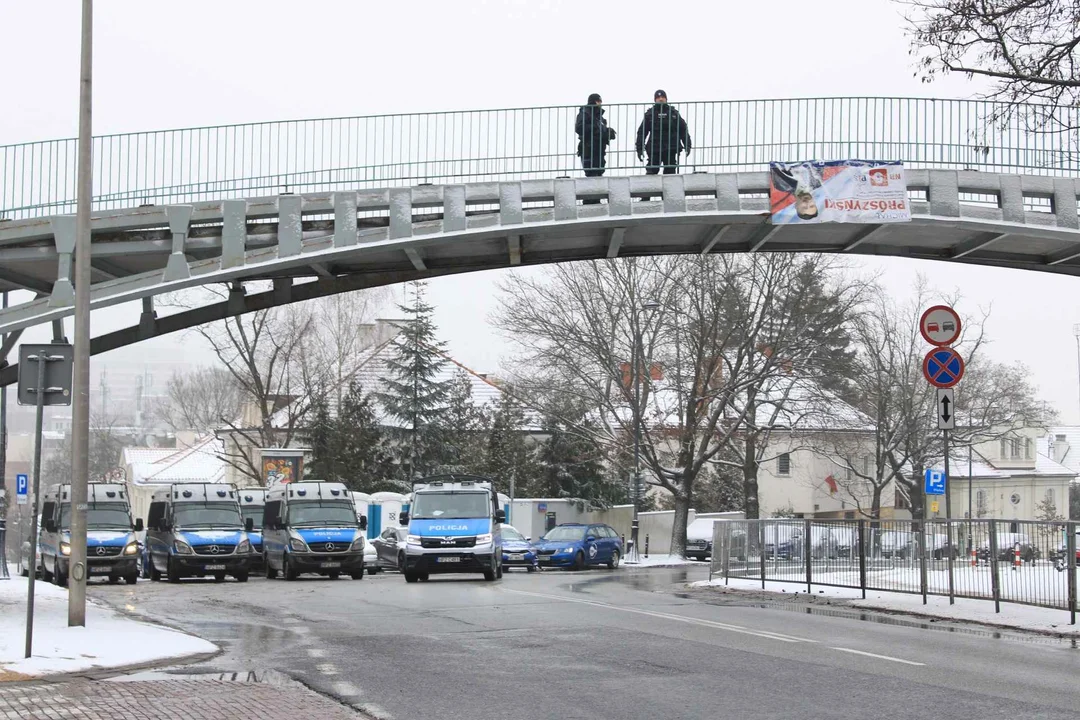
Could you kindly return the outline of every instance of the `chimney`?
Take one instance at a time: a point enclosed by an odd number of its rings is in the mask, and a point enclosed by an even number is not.
[[[374,327],[374,344],[379,345],[383,344],[391,339],[400,333],[400,326],[408,321],[401,319],[389,319],[381,318],[375,320]]]
[[[1062,464],[1069,452],[1070,448],[1069,444],[1066,439],[1066,435],[1062,434],[1054,435],[1052,442],[1052,455],[1055,462]]]

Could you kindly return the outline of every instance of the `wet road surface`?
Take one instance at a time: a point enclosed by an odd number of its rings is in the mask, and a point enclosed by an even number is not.
[[[1074,642],[873,613],[686,590],[685,583],[707,577],[704,566],[690,568],[597,570],[584,572],[509,573],[491,584],[468,576],[437,577],[426,583],[408,584],[395,572],[360,580],[304,578],[294,583],[253,579],[247,584],[186,581],[179,586],[142,581],[136,586],[93,586],[91,596],[219,643],[225,652],[210,662],[179,670],[188,673],[278,670],[377,717],[424,720],[454,716],[478,720],[572,718],[632,720],[682,718],[1073,718],[1080,703],[1080,652]]]

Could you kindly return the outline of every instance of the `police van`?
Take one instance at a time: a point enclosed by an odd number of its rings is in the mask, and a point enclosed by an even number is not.
[[[426,581],[431,573],[458,573],[481,572],[487,581],[502,577],[502,544],[498,526],[505,521],[505,511],[499,508],[497,495],[489,479],[466,475],[443,475],[426,478],[415,484],[410,499],[409,510],[400,514],[401,524],[408,527],[405,548],[405,567],[401,568],[407,582]]]
[[[253,522],[242,520],[237,490],[232,484],[212,483],[177,483],[158,490],[152,496],[146,524],[147,528],[146,540],[150,579],[158,582],[163,575],[174,584],[184,577],[211,577],[220,582],[229,574],[241,583],[248,580],[253,553],[246,530],[253,529]]]
[[[263,534],[263,558],[267,579],[274,579],[280,571],[285,580],[293,581],[302,573],[312,573],[336,579],[343,573],[357,580],[363,578],[366,517],[358,516],[352,497],[344,484],[335,482],[296,482],[277,486],[268,491],[264,513]]]
[[[251,566],[252,570],[261,569],[263,548],[262,535],[264,510],[267,490],[261,487],[246,487],[238,489],[238,496],[242,518],[245,523],[250,519],[253,524],[253,529],[247,531],[248,538],[251,545],[253,556]]]
[[[116,584],[122,577],[129,584],[136,584],[139,573],[139,549],[135,534],[143,529],[142,520],[132,522],[129,502],[125,486],[121,484],[89,483],[87,491],[87,578],[102,577]],[[70,572],[69,563],[70,557],[71,485],[63,484],[50,486],[43,495],[41,522],[40,563],[43,578],[62,586],[66,584]]]

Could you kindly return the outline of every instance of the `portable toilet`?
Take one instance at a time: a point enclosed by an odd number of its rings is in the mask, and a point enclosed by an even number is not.
[[[358,518],[361,516],[368,517],[369,515],[369,509],[370,497],[368,494],[360,492],[351,492],[351,495]]]
[[[369,504],[370,510],[368,522],[368,534],[370,538],[376,538],[386,527],[398,527],[400,523],[399,519],[402,508],[406,501],[406,496],[399,493],[385,491],[371,494]]]
[[[512,510],[511,504],[512,505],[510,498],[506,495],[498,492],[497,497],[499,505],[504,511],[507,524],[513,524],[511,509]]]

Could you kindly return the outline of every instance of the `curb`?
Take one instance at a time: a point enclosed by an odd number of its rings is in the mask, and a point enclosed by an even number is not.
[[[52,684],[82,680],[97,681],[141,671],[152,670],[201,662],[215,658],[223,653],[223,649],[219,647],[215,652],[202,653],[171,657],[165,659],[112,667],[91,668],[86,670],[66,673],[56,673],[38,676],[32,676],[25,680],[16,680],[0,682],[0,688],[14,686]]]
[[[1019,634],[1028,634],[1064,640],[1080,640],[1080,624],[1075,632],[1066,632],[998,623],[980,619],[956,617],[904,609],[904,610],[876,605],[871,601],[854,598],[846,598],[828,597],[829,605],[836,608],[847,608],[859,610],[868,610],[887,615],[912,617],[922,620],[972,625]],[[766,590],[748,590],[741,588],[724,587],[724,594],[741,595],[767,594],[779,598],[808,597],[816,600],[819,596],[803,593],[779,593]],[[686,584],[686,588],[692,592],[696,591],[715,592],[710,586],[695,587],[691,584]]]

